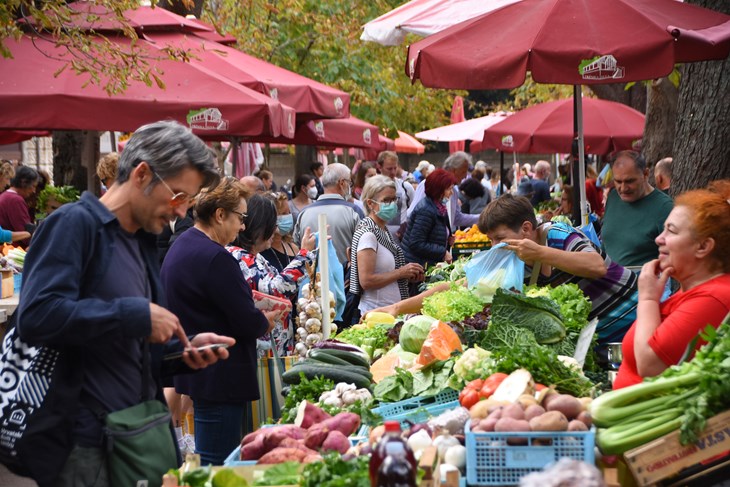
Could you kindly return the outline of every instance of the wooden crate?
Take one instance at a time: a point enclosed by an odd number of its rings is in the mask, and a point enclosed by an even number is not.
[[[7,298],[13,296],[14,292],[15,282],[12,270],[1,270],[0,273],[2,277],[1,280],[1,285],[0,298]]]
[[[699,436],[696,443],[682,446],[679,441],[679,431],[673,432],[642,446],[629,451],[624,454],[625,459],[639,486],[647,486],[675,475],[686,468],[697,465],[718,455],[730,450],[730,409],[708,420],[706,428]]]

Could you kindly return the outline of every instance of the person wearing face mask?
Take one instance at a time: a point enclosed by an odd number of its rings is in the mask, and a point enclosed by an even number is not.
[[[354,234],[351,249],[350,293],[360,296],[359,311],[363,315],[373,309],[389,305],[407,298],[409,294],[408,281],[420,281],[423,277],[423,267],[417,263],[407,263],[403,252],[388,230],[387,224],[398,212],[395,182],[390,177],[379,175],[368,179],[363,189],[361,197],[367,216],[359,222]]]
[[[416,262],[422,265],[434,265],[440,262],[450,263],[452,259],[449,249],[453,242],[453,237],[449,221],[447,209],[452,195],[455,179],[451,173],[443,169],[437,169],[425,179],[425,196],[417,205],[409,217],[408,226],[402,242],[402,246],[408,262]]]
[[[296,257],[300,250],[298,246],[293,243],[291,235],[294,227],[294,221],[290,209],[289,201],[286,194],[281,193],[267,193],[265,196],[275,204],[277,212],[277,218],[276,227],[271,242],[271,247],[261,252],[262,256],[273,266],[280,272]]]
[[[325,214],[327,218],[328,231],[339,261],[347,270],[349,258],[348,248],[351,246],[353,234],[360,219],[364,217],[362,210],[349,201],[352,195],[352,183],[350,169],[343,164],[335,163],[327,165],[322,176],[322,183],[324,187],[324,192],[317,201],[303,209],[296,221],[293,237],[303,248],[303,232],[307,227],[318,230],[318,220],[320,214]]]
[[[240,232],[234,244],[225,247],[238,262],[244,277],[251,289],[273,296],[291,299],[298,297],[298,284],[305,275],[305,266],[312,263],[314,259],[315,238],[308,226],[305,230],[302,239],[302,248],[280,272],[261,253],[270,248],[275,234],[278,228],[276,204],[264,195],[255,195],[249,198],[245,230]],[[285,317],[271,331],[280,357],[291,355],[294,335],[289,319]],[[259,343],[264,344],[270,343],[270,338],[268,334],[260,338]],[[267,346],[259,347],[259,356],[263,357]]]
[[[292,191],[292,197],[288,204],[294,223],[296,221],[300,212],[306,207],[316,201],[319,195],[316,185],[314,177],[308,174],[302,174],[296,178]]]

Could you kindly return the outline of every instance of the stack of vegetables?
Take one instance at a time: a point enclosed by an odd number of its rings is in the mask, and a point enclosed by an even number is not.
[[[13,270],[16,273],[22,273],[23,269],[26,252],[20,247],[16,247],[7,243],[3,245],[2,252],[2,256],[0,256],[0,268]]]
[[[646,379],[641,383],[604,394],[595,400],[589,409],[594,422],[598,427],[597,444],[605,454],[620,454],[678,429],[682,445],[693,442],[704,428],[708,418],[730,408],[730,314],[717,329],[708,326],[701,337],[708,343],[700,349],[692,360],[667,369],[657,377]],[[688,349],[695,348],[693,342]]]

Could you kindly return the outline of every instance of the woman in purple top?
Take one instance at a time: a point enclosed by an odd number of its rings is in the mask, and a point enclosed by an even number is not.
[[[195,225],[181,235],[170,248],[163,264],[161,275],[170,310],[178,316],[187,334],[213,331],[236,338],[236,344],[229,349],[230,358],[199,373],[175,377],[175,391],[192,397],[194,408],[195,434],[195,451],[200,453],[202,464],[221,465],[229,453],[238,446],[243,434],[243,416],[247,403],[259,399],[257,377],[256,339],[271,331],[279,313],[265,314],[255,308],[251,289],[245,280],[234,257],[227,252],[224,246],[235,239],[239,231],[245,228],[247,189],[234,178],[226,178],[217,187],[201,192],[195,206]]]

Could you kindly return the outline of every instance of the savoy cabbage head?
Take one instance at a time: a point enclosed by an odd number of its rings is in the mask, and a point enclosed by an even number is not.
[[[498,288],[493,300],[491,310],[491,318],[492,324],[509,324],[530,330],[539,344],[550,344],[559,342],[565,338],[566,330],[558,304],[550,298],[540,296],[532,297]]]

